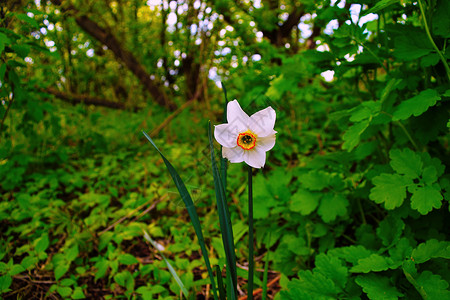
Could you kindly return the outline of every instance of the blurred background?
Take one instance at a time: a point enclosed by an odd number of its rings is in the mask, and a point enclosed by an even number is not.
[[[225,99],[221,83],[226,86],[229,100],[237,99],[248,114],[271,105],[277,111],[277,145],[269,153],[265,168],[254,175],[257,287],[267,286],[254,295],[260,298],[297,299],[298,273],[315,268],[314,257],[332,248],[360,244],[377,249],[375,229],[390,209],[375,196],[369,200],[372,177],[389,170],[389,150],[396,147],[429,153],[448,166],[448,104],[435,108],[437,94],[448,100],[446,71],[442,60],[427,38],[418,3],[410,1],[278,0],[191,0],[157,1],[127,0],[5,1],[0,4],[0,127],[0,233],[0,291],[6,299],[69,298],[109,299],[114,298],[175,299],[183,297],[159,250],[163,251],[190,292],[190,299],[212,299],[206,272],[190,221],[160,157],[145,140],[141,131],[146,130],[186,182],[199,212],[213,264],[223,265],[224,259],[215,205],[207,136],[207,122],[221,124]],[[237,249],[241,297],[245,299],[247,243],[246,173],[241,163],[229,166],[229,200]],[[444,49],[449,38],[448,1],[427,3],[426,12],[434,38],[448,60],[450,51]],[[391,121],[398,103],[430,88],[438,92],[423,108]],[[362,291],[353,278],[350,288],[337,279],[334,290],[327,290],[329,297],[360,297]],[[156,249],[142,238],[145,229],[161,247]],[[268,267],[268,279],[262,284],[265,263]],[[437,235],[444,226],[433,226]]]

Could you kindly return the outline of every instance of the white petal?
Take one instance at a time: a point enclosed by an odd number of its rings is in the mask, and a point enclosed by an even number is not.
[[[239,104],[237,100],[232,100],[234,101],[230,101],[227,105],[227,120],[230,127],[233,131],[242,132],[246,131],[248,128],[250,120],[250,118],[242,109]]]
[[[233,148],[222,147],[222,155],[223,157],[228,159],[231,163],[239,163],[244,161],[244,151],[241,147],[237,146]]]
[[[259,136],[263,137],[267,136],[272,133],[275,124],[276,118],[276,111],[270,106],[266,108],[257,112],[250,116],[249,129],[255,133]]]
[[[264,151],[258,151],[255,147],[254,149],[249,151],[245,151],[244,160],[248,165],[254,168],[261,168],[264,166],[266,158],[266,152]]]
[[[224,147],[232,148],[236,146],[237,144],[237,140],[239,133],[234,130],[228,125],[230,124],[219,124],[221,125],[216,125],[214,128],[214,136],[218,143],[222,145]]]
[[[274,130],[274,133],[269,135],[265,137],[258,137],[256,143],[256,147],[254,148],[258,148],[258,151],[263,151],[265,152],[271,150],[274,146],[276,141],[275,132]]]

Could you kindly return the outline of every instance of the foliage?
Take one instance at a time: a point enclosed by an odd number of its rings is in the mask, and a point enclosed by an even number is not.
[[[450,187],[449,162],[450,97],[449,70],[449,1],[321,1],[263,1],[259,7],[255,1],[173,1],[151,6],[141,1],[95,1],[86,6],[82,0],[2,2],[0,37],[0,119],[1,123],[0,144],[0,293],[4,298],[21,297],[172,299],[182,296],[182,285],[193,299],[210,291],[208,274],[190,218],[164,168],[164,162],[142,137],[141,130],[146,130],[182,178],[199,215],[208,254],[217,274],[226,263],[225,250],[221,244],[218,212],[215,206],[207,133],[207,119],[220,124],[223,104],[221,91],[213,82],[219,75],[227,84],[230,99],[237,98],[248,114],[270,105],[277,111],[277,143],[269,155],[266,167],[255,175],[253,182],[256,270],[268,268],[268,278],[256,271],[255,286],[267,282],[268,295],[277,299],[449,299],[450,266],[449,215]],[[228,165],[227,193],[236,249],[238,286],[246,286],[248,249],[245,172],[242,165]],[[150,84],[177,106],[188,104],[169,124],[164,123],[172,113],[143,82],[139,74],[153,78]],[[334,79],[326,82],[320,74],[334,72]],[[113,35],[122,48],[113,50],[111,42]],[[167,125],[155,135],[151,131],[162,123]],[[89,33],[87,20],[97,21]],[[166,22],[175,15],[177,23]],[[366,16],[377,17],[365,23]]]

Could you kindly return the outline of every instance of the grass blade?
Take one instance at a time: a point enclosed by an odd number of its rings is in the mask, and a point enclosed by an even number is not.
[[[219,265],[216,265],[216,274],[218,285],[219,294],[220,300],[226,300],[226,293],[224,289],[223,281],[222,277],[222,273]]]
[[[214,299],[217,300],[217,291],[215,283],[214,277],[208,256],[199,219],[198,215],[191,197],[185,185],[180,177],[174,168],[171,164],[165,157],[152,140],[144,130],[143,132],[144,135],[159,153],[163,160],[174,182],[185,205],[189,215],[200,245],[202,254],[205,262],[210,279],[213,292]]]
[[[175,270],[165,256],[159,249],[156,243],[149,235],[145,230],[144,233],[144,237],[147,241],[151,243],[154,248],[157,249],[160,254],[165,262],[171,274],[180,288],[186,299],[189,299],[189,293],[187,289],[185,287],[183,283],[177,274]]]
[[[237,278],[236,263],[234,243],[231,223],[228,211],[228,207],[226,202],[225,193],[222,182],[216,162],[212,136],[211,129],[211,125],[209,122],[208,130],[208,134],[210,146],[212,166],[213,175],[215,188],[216,198],[218,209],[220,226],[224,248],[226,256],[227,266],[227,273],[229,272],[231,278],[232,288],[233,292],[230,299],[237,299]]]

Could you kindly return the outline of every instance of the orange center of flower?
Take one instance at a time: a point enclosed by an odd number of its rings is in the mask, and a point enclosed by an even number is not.
[[[249,131],[245,131],[247,132],[240,133],[237,139],[237,145],[241,147],[242,149],[246,150],[250,150],[254,148],[256,144],[256,136],[252,133]]]

